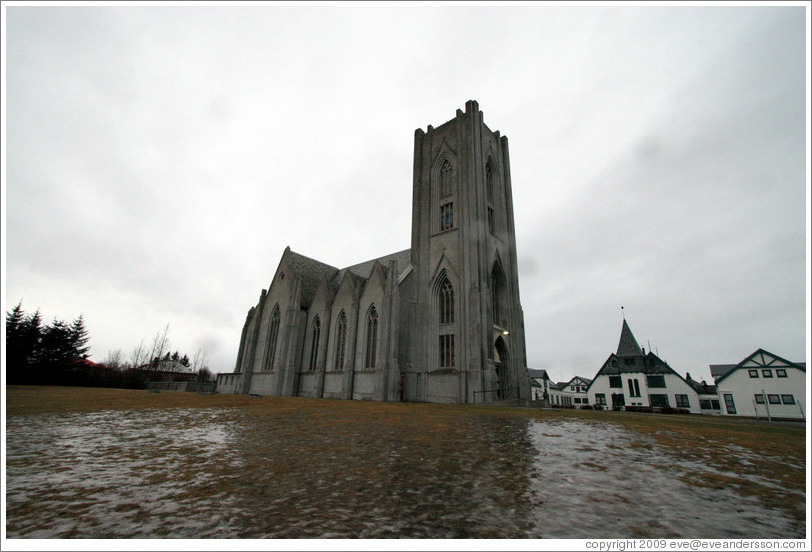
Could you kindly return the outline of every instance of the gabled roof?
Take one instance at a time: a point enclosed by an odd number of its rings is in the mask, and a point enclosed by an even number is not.
[[[709,365],[711,376],[716,379],[726,374],[737,366],[734,364],[715,364],[713,365]]]
[[[376,262],[380,263],[385,275],[388,270],[388,263],[392,260],[397,262],[398,270],[403,271],[411,262],[411,249],[404,250],[340,269],[295,252],[288,247],[283,255],[287,255],[289,265],[296,278],[300,279],[302,283],[302,295],[301,299],[303,307],[309,307],[316,292],[321,282],[326,280],[331,291],[336,292],[345,275],[348,271],[355,281],[366,280],[370,276]]]
[[[636,356],[642,357],[643,354],[639,345],[633,335],[625,319],[624,318],[621,333],[616,355],[621,357]]]
[[[300,279],[302,283],[301,298],[302,306],[309,307],[321,281],[330,279],[334,277],[339,269],[316,260],[294,252],[288,248],[289,260],[289,265],[295,276]]]
[[[550,379],[545,369],[528,369],[528,373],[530,378]]]
[[[764,350],[760,348],[747,357],[728,371],[715,380],[717,385],[728,376],[741,369],[762,368],[795,368],[805,372],[805,363],[794,363]]]
[[[689,378],[685,380],[698,394],[703,395],[717,395],[717,387],[714,385],[710,385],[705,382],[698,382]]]

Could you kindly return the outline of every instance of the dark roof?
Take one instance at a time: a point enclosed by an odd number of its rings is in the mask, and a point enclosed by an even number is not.
[[[675,373],[666,362],[662,360],[653,353],[649,352],[645,357],[641,356],[637,358],[627,356],[622,358],[612,353],[596,375],[596,379],[598,375],[617,375],[625,373],[642,373],[647,375],[651,375]]]
[[[571,384],[577,379],[581,380],[581,381],[585,382],[586,385],[590,385],[592,383],[591,379],[579,376],[576,376],[564,384],[566,386]]]
[[[554,390],[561,390],[565,387],[566,387],[568,382],[560,382],[556,383],[551,383],[549,387]]]
[[[319,285],[322,281],[331,279],[338,273],[338,269],[324,263],[289,250],[289,260],[290,266],[296,277],[300,279],[302,283],[301,298],[302,306],[309,307]]]
[[[528,369],[528,373],[531,378],[550,379],[545,369]]]
[[[643,356],[641,349],[633,335],[625,319],[624,318],[621,333],[616,355],[621,357],[630,356]]]
[[[716,364],[712,365],[709,365],[711,374],[711,376],[715,379],[724,375],[736,367],[736,364]]]
[[[530,386],[533,387],[542,387],[542,385],[536,381],[537,380],[531,378],[530,382]]]
[[[698,394],[709,395],[717,395],[717,387],[714,385],[710,385],[705,382],[698,382],[689,378],[685,380]]]

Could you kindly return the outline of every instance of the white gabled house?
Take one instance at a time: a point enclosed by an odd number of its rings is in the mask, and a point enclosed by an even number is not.
[[[656,355],[641,349],[624,318],[617,351],[609,356],[592,381],[587,392],[591,404],[610,408],[643,407],[684,409],[692,413],[702,412],[697,392],[693,386]]]
[[[587,390],[592,380],[580,376],[576,376],[567,382],[560,382],[556,384],[552,384],[549,391],[550,395],[550,403],[554,406],[573,406],[578,407],[590,404],[589,398]]]
[[[722,409],[721,413],[726,415],[784,419],[805,419],[806,401],[806,386],[805,363],[794,363],[761,349],[759,349],[735,365],[710,365],[711,372],[714,377]]]
[[[552,383],[546,370],[542,369],[532,369],[528,368],[528,374],[530,378],[531,400],[536,401],[544,401],[549,400],[550,394],[550,387]]]

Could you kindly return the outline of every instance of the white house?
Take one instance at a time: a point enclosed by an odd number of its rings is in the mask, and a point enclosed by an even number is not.
[[[538,401],[549,400],[550,386],[552,383],[546,370],[542,369],[528,369],[528,373],[531,380],[531,400]]]
[[[641,349],[624,318],[617,352],[609,356],[587,389],[587,394],[591,403],[605,408],[634,406],[659,408],[666,407],[684,409],[692,413],[702,412],[697,391],[693,386],[656,355]]]
[[[590,404],[587,390],[592,380],[580,376],[576,376],[568,382],[560,382],[550,386],[550,402],[552,405],[569,406],[573,406],[577,407]]]
[[[805,419],[806,405],[806,390],[805,363],[794,363],[761,349],[759,349],[736,365],[710,365],[711,373],[715,378],[718,395],[723,405],[722,414],[734,416],[745,416],[772,419]]]

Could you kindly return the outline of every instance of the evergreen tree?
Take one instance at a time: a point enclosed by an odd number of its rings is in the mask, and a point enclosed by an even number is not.
[[[89,339],[88,332],[85,326],[83,315],[80,314],[78,318],[75,319],[70,328],[71,336],[71,343],[75,357],[77,358],[86,359],[90,350],[88,343]]]

